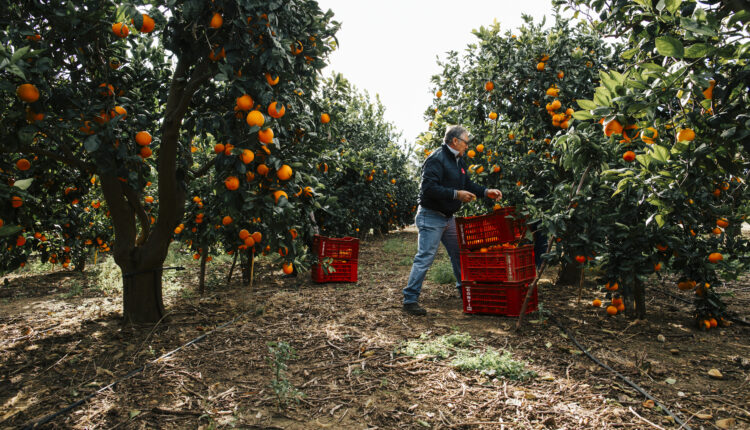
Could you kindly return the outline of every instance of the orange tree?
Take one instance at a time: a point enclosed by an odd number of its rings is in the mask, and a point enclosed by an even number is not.
[[[588,211],[574,211],[570,199],[586,167],[573,164],[561,156],[563,151],[551,143],[557,136],[562,135],[575,122],[571,117],[576,98],[591,96],[593,84],[598,80],[597,68],[612,65],[614,49],[604,44],[598,36],[581,24],[573,25],[570,21],[557,17],[554,25],[547,29],[526,17],[526,24],[515,31],[502,33],[497,24],[474,31],[478,40],[461,56],[453,51],[442,64],[443,73],[433,78],[435,96],[434,103],[427,112],[431,130],[421,137],[425,157],[440,143],[446,124],[464,124],[475,137],[467,153],[469,170],[476,181],[503,190],[505,204],[515,205],[532,220],[543,220],[550,234],[560,236],[560,226],[567,226],[571,236],[584,235],[582,227],[594,220],[596,214]],[[573,257],[581,252],[575,252],[548,256],[550,262],[565,261],[576,264]],[[480,199],[474,204],[466,207],[465,213],[474,213],[488,203]],[[565,241],[569,252],[583,247],[583,243]],[[589,231],[586,241],[594,238]],[[584,158],[595,154],[581,153]]]
[[[244,200],[250,194],[288,204],[288,199],[269,197],[282,190],[277,184],[247,181],[247,165],[232,156],[245,149],[255,151],[261,144],[287,146],[293,154],[289,131],[295,111],[305,110],[316,83],[316,74],[323,66],[337,24],[331,22],[331,13],[322,13],[315,1],[263,2],[255,0],[230,1],[142,2],[94,2],[82,0],[57,6],[39,6],[30,1],[10,5],[2,20],[3,64],[0,75],[4,105],[1,126],[4,158],[48,158],[69,169],[67,176],[56,176],[75,185],[77,177],[98,176],[114,233],[113,256],[123,272],[125,319],[136,322],[157,322],[164,314],[161,292],[161,268],[176,227],[180,225],[191,185],[213,170],[217,205],[238,213],[249,210],[257,200]],[[198,164],[191,158],[191,138],[210,135],[236,147],[224,157]],[[1,218],[11,227],[21,226],[35,215],[13,204],[11,194],[20,192],[4,183],[0,193],[11,198],[3,201]],[[160,203],[152,221],[144,206],[145,188],[150,181],[158,188],[147,191]],[[269,107],[273,100],[289,106],[286,116],[280,119],[258,109]],[[279,171],[283,159],[268,154],[267,163]],[[311,130],[315,124],[300,124],[300,128]],[[236,101],[247,93],[253,100]],[[6,242],[16,239],[11,235],[4,236]]]
[[[629,49],[623,52],[624,65],[620,72],[601,73],[601,86],[597,88],[592,100],[578,100],[581,110],[573,115],[585,122],[566,138],[560,139],[561,144],[577,146],[598,145],[612,157],[597,179],[610,203],[600,222],[609,227],[602,266],[611,284],[619,281],[626,300],[634,295],[637,315],[642,316],[645,309],[643,282],[651,272],[669,269],[677,275],[677,288],[695,292],[696,320],[701,328],[709,328],[721,323],[724,306],[711,287],[728,278],[735,278],[748,268],[750,246],[741,233],[741,226],[748,213],[747,201],[750,196],[745,182],[750,164],[750,125],[748,111],[750,96],[746,83],[750,73],[747,30],[750,14],[716,2],[675,1],[655,2],[588,2],[570,1],[570,6],[587,14],[598,13],[601,20],[593,25],[596,30],[605,33],[627,35]]]
[[[365,235],[371,230],[380,233],[412,223],[416,202],[418,185],[415,179],[415,166],[409,162],[407,153],[397,146],[401,136],[392,124],[384,120],[384,108],[378,99],[372,101],[367,93],[361,93],[339,74],[325,81],[320,93],[320,104],[331,119],[329,125],[317,138],[329,149],[322,153],[318,165],[326,195],[315,214],[323,234],[334,236]]]
[[[686,80],[690,66],[700,69],[705,61],[694,61],[669,68],[671,60],[656,48],[671,46],[673,37],[661,40],[657,25],[647,32],[614,26],[616,34],[634,34],[630,49],[615,48],[618,57],[605,57],[599,28],[577,27],[578,32],[564,33],[575,39],[554,49],[554,43],[560,39],[554,28],[535,38],[529,36],[529,26],[506,38],[510,59],[493,68],[499,72],[512,69],[518,53],[531,50],[537,56],[517,61],[541,78],[536,84],[534,78],[501,82],[511,88],[490,106],[499,85],[481,72],[481,54],[476,54],[476,67],[468,71],[459,70],[455,59],[446,64],[444,76],[435,78],[442,91],[431,113],[436,115],[432,126],[439,126],[446,118],[455,123],[486,115],[496,126],[472,125],[483,146],[474,148],[475,172],[491,185],[503,188],[510,203],[523,206],[553,237],[555,246],[547,257],[548,262],[565,261],[599,265],[604,273],[602,281],[626,299],[621,307],[641,317],[645,314],[644,280],[653,273],[669,269],[681,275],[679,286],[696,291],[698,320],[704,325],[713,316],[718,317],[723,306],[709,287],[718,281],[718,268],[737,274],[746,265],[747,243],[739,236],[742,212],[747,210],[746,190],[736,177],[746,169],[744,149],[737,144],[746,138],[742,126],[725,128],[713,119],[720,132],[708,134],[703,146],[694,146],[699,127],[691,121],[712,116],[701,113],[712,107],[704,100],[713,99],[713,85],[697,76],[708,76],[705,70]],[[738,140],[715,153],[708,143],[737,132]],[[736,99],[735,118],[743,119],[746,95],[736,89],[729,92]],[[452,85],[475,94],[457,102],[451,100]],[[481,29],[479,51],[501,46],[502,40],[485,43]],[[652,22],[654,14],[644,17],[615,8],[637,22]],[[741,75],[734,61],[723,67]],[[547,97],[544,102],[526,97],[537,97],[541,89]],[[730,261],[716,262],[723,257],[719,252],[733,255]],[[536,76],[522,70],[513,76]],[[606,23],[628,22],[615,17]],[[485,97],[476,96],[484,85]],[[726,24],[733,22],[731,16],[724,16]],[[684,14],[695,12],[687,5]],[[603,118],[601,126],[592,120]],[[741,82],[736,76],[728,82]],[[568,63],[558,68],[557,61]]]

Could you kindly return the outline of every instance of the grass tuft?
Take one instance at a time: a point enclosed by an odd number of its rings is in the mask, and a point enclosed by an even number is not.
[[[489,349],[481,354],[477,351],[461,351],[451,363],[455,367],[459,370],[464,371],[477,371],[481,374],[496,378],[505,378],[513,380],[523,380],[535,377],[536,373],[525,369],[525,364],[521,361],[514,359],[509,351],[504,351],[501,355],[497,350]]]
[[[452,265],[449,260],[441,260],[435,262],[430,269],[427,276],[429,280],[436,283],[443,284],[448,284],[455,283],[456,279],[453,273]]]

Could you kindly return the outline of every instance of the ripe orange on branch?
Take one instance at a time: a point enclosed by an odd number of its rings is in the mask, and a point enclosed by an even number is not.
[[[277,110],[277,102],[272,102],[269,106],[267,111],[270,116],[277,119],[283,117],[285,113],[285,106],[281,105],[281,108]]]
[[[233,176],[230,176],[225,179],[225,187],[229,190],[237,190],[239,186],[239,181],[237,177]]]
[[[135,139],[137,144],[141,146],[145,146],[149,145],[152,141],[152,136],[146,131],[138,131],[140,132],[136,133]]]
[[[19,159],[16,163],[16,168],[21,171],[25,171],[29,169],[30,167],[30,163],[28,159],[22,158],[23,159]]]
[[[252,109],[254,102],[251,96],[247,94],[243,94],[243,95],[237,98],[236,101],[236,105],[238,110],[245,111]]]
[[[494,88],[494,83],[491,81],[487,81],[484,86],[485,90],[488,91],[492,91]]]
[[[31,103],[36,102],[39,98],[39,90],[34,85],[29,83],[25,83],[17,87],[16,93],[19,98],[23,101],[27,103]]]
[[[323,113],[320,118],[321,122],[321,123],[326,124],[330,122],[330,118],[329,114],[325,113]]]
[[[679,131],[677,138],[678,141],[691,141],[695,139],[695,132],[691,129],[687,128]]]
[[[626,151],[623,155],[623,160],[627,162],[632,162],[635,160],[636,156],[635,152],[631,151]]]
[[[277,176],[280,180],[285,181],[290,179],[293,173],[293,171],[291,167],[287,165],[282,165],[277,172]]]
[[[153,19],[149,15],[145,14],[142,14],[142,20],[143,22],[141,28],[138,30],[143,33],[149,33],[153,31],[155,27],[155,23]],[[135,26],[135,23],[133,19],[131,19],[131,23]]]
[[[265,76],[265,78],[268,84],[272,86],[278,85],[280,78],[279,76],[273,77],[272,77],[270,73],[266,73]]]
[[[220,13],[216,12],[212,17],[210,21],[209,26],[214,29],[216,29],[220,28],[223,24],[223,19]]]
[[[265,121],[263,114],[259,110],[254,110],[249,112],[246,118],[247,125],[261,127],[264,125]]]
[[[708,259],[710,263],[715,264],[723,260],[723,256],[721,253],[715,252],[709,255]]]
[[[273,130],[271,128],[267,128],[258,131],[258,137],[260,142],[267,144],[269,144],[273,142],[274,134]]]
[[[128,26],[121,22],[117,22],[112,25],[112,30],[114,34],[118,37],[122,38],[126,37],[129,33],[129,29]]]

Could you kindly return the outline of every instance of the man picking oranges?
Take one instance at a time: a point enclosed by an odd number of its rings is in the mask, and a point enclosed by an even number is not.
[[[461,126],[447,127],[444,139],[444,144],[427,158],[422,167],[422,176],[418,200],[419,206],[415,219],[419,232],[418,241],[418,250],[413,263],[407,286],[403,290],[403,310],[412,315],[425,315],[427,311],[418,304],[418,300],[424,278],[437,253],[441,241],[444,245],[450,258],[459,294],[461,293],[461,284],[460,259],[455,220],[453,215],[463,203],[472,201],[479,195],[495,200],[502,198],[502,193],[496,189],[487,189],[472,182],[467,175],[468,169],[463,157],[468,147],[469,137],[468,132]]]

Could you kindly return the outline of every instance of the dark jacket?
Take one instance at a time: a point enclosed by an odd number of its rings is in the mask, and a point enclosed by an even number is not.
[[[480,197],[485,197],[485,188],[470,181],[467,174],[468,168],[462,156],[456,163],[456,158],[445,144],[440,148],[434,151],[425,161],[422,167],[421,182],[418,203],[423,207],[441,212],[447,216],[451,216],[461,207],[461,202],[454,198],[454,191],[461,190],[468,191]]]

